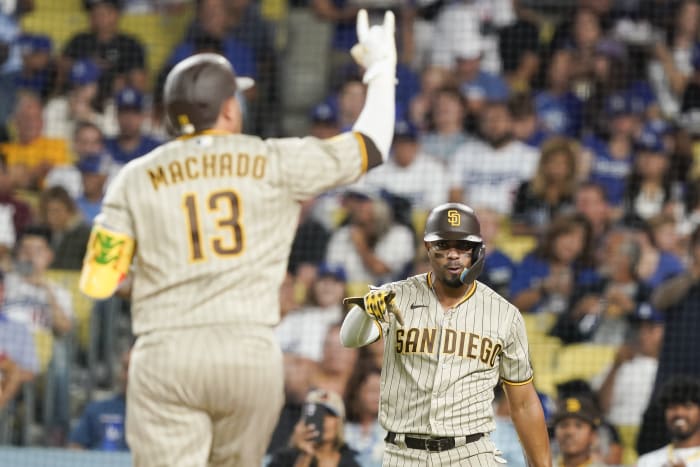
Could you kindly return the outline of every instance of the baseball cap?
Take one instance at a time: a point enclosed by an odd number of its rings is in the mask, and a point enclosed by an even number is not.
[[[347,278],[346,271],[342,265],[334,265],[327,263],[323,262],[318,265],[317,275],[319,278],[326,277],[331,277],[341,282],[346,282]]]
[[[310,391],[307,395],[305,402],[310,403],[314,403],[323,407],[333,415],[342,419],[345,419],[345,407],[342,399],[340,395],[333,391],[321,389],[315,389]]]
[[[349,185],[344,192],[344,196],[356,199],[367,200],[374,200],[382,198],[379,190],[362,183],[354,183],[356,184]]]
[[[52,49],[52,42],[50,36],[39,34],[23,34],[18,38],[18,42],[22,55],[25,55],[38,52],[45,52],[50,53]]]
[[[633,114],[635,113],[631,102],[627,95],[623,93],[613,93],[605,100],[605,111],[608,116],[613,118],[620,116]]]
[[[561,400],[557,405],[557,409],[553,419],[554,426],[566,418],[574,417],[584,421],[596,427],[600,424],[600,416],[593,400],[587,397],[582,397],[572,396]]]
[[[641,322],[662,323],[666,320],[663,314],[649,303],[647,302],[641,302],[636,308],[632,314],[628,315],[628,319],[633,322]]]
[[[117,93],[115,98],[117,110],[134,110],[141,111],[144,107],[144,101],[143,94],[135,88],[127,87],[121,90]]]
[[[71,84],[80,86],[95,82],[99,79],[100,74],[100,70],[93,60],[87,59],[82,59],[74,62],[70,71],[70,80]]]
[[[454,45],[453,52],[456,59],[460,59],[469,60],[479,58],[482,53],[482,47],[480,37],[476,35],[468,40],[460,40]]]
[[[96,6],[100,4],[106,4],[112,6],[117,9],[121,9],[121,0],[83,0],[83,6],[85,10],[90,11]]]
[[[394,135],[395,138],[399,138],[415,140],[418,135],[418,131],[416,127],[408,120],[397,120],[395,124]]]
[[[82,157],[76,166],[81,173],[92,174],[99,174],[104,175],[108,174],[112,160],[110,156],[106,154],[99,154],[97,155],[91,155]]]
[[[662,135],[650,130],[644,130],[638,137],[635,142],[635,147],[638,151],[642,151],[656,153],[665,153],[665,148]]]
[[[313,123],[330,124],[337,124],[337,113],[333,107],[329,103],[323,102],[314,107],[311,113],[311,119]]]

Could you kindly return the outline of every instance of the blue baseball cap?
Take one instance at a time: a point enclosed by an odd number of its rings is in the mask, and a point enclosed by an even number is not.
[[[646,129],[638,137],[635,142],[635,146],[638,151],[641,151],[657,153],[665,153],[665,148],[662,134]]]
[[[111,157],[107,154],[97,154],[95,155],[90,155],[82,157],[78,162],[76,166],[81,173],[106,175],[109,171],[111,163]]]
[[[42,52],[50,53],[52,49],[52,41],[49,36],[40,34],[26,34],[22,34],[18,39],[18,44],[23,56],[31,53]]]
[[[323,102],[314,107],[311,114],[311,119],[313,123],[318,123],[337,124],[337,113],[333,107],[329,103]]]
[[[608,116],[612,118],[625,115],[637,115],[643,112],[645,108],[644,102],[640,99],[634,98],[626,93],[619,92],[610,95],[606,100],[605,105],[605,111]]]
[[[343,282],[347,282],[347,277],[345,269],[342,265],[332,265],[324,262],[319,264],[317,272],[317,276],[320,278],[327,277],[332,277],[338,281]]]
[[[395,124],[394,135],[395,138],[402,138],[407,139],[416,140],[418,136],[418,131],[415,125],[414,125],[408,120],[401,119],[403,120],[397,120]]]
[[[135,88],[127,87],[117,93],[116,98],[116,106],[118,110],[136,110],[140,111],[144,109],[143,94]]]
[[[87,59],[82,59],[80,60],[76,60],[73,64],[70,71],[70,82],[74,85],[81,86],[95,82],[100,78],[100,70],[93,60]]]
[[[653,307],[650,303],[646,302],[641,302],[637,307],[633,313],[629,317],[630,321],[637,322],[641,322],[662,323],[666,320],[664,316],[660,311]]]

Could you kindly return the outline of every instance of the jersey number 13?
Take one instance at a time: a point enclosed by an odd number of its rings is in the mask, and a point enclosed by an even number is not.
[[[240,222],[241,206],[238,195],[234,190],[214,191],[206,197],[205,206],[209,215],[215,216],[217,230],[222,231],[222,235],[212,235],[208,242],[214,256],[225,257],[235,256],[243,252],[245,239],[244,230]],[[183,198],[182,208],[185,212],[185,219],[189,245],[189,258],[191,262],[198,262],[206,259],[205,244],[203,237],[198,195],[194,193],[186,193]]]

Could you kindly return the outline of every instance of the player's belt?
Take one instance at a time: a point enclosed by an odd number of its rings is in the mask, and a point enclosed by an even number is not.
[[[449,450],[459,446],[475,442],[483,437],[483,433],[478,433],[460,437],[441,437],[419,438],[408,436],[404,436],[406,447],[413,449],[418,449],[433,452],[437,452]],[[385,441],[392,444],[396,444],[397,433],[393,432],[388,432]]]

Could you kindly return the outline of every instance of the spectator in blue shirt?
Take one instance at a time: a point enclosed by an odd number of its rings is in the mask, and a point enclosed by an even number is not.
[[[81,213],[84,220],[87,224],[92,224],[95,218],[100,211],[105,190],[105,187],[112,163],[111,159],[107,154],[101,155],[92,155],[82,158],[76,165],[81,175],[83,191],[81,195],[76,199],[76,203]]]
[[[509,95],[509,89],[507,83],[499,76],[481,69],[481,63],[483,52],[477,40],[469,43],[463,43],[456,45],[455,56],[456,63],[454,68],[458,86],[467,103],[468,110],[474,114],[479,114],[487,102],[503,102],[507,100]]]
[[[548,68],[547,79],[547,88],[536,94],[534,100],[536,112],[542,128],[551,133],[565,136],[578,137],[581,130],[583,106],[582,101],[571,91],[571,85],[573,70],[573,54],[567,50],[559,50],[552,57]]]
[[[110,138],[105,141],[105,145],[108,151],[117,163],[125,164],[130,161],[146,154],[160,145],[161,141],[142,133],[142,126],[145,118],[144,109],[144,97],[142,93],[134,88],[127,87],[121,90],[116,96],[116,103],[119,134],[115,137]]]
[[[516,266],[510,286],[510,296],[513,303],[523,312],[537,312],[546,311],[554,313],[564,312],[572,293],[580,286],[591,283],[597,279],[597,274],[591,266],[593,260],[590,246],[591,230],[587,221],[581,215],[565,215],[554,220],[545,233],[536,251],[525,256],[521,263]]]
[[[486,254],[483,271],[480,276],[479,280],[505,297],[508,297],[508,289],[515,267],[513,260],[496,245],[496,240],[504,217],[496,211],[488,208],[474,207],[479,214],[479,219],[482,237],[486,246]]]
[[[608,97],[605,108],[609,123],[609,134],[605,140],[595,136],[589,136],[583,139],[583,144],[590,152],[589,181],[599,184],[605,188],[607,198],[611,205],[621,208],[624,196],[627,178],[633,170],[634,158],[633,136],[638,128],[639,116],[632,102],[625,93],[615,93]]]
[[[80,450],[84,449],[106,451],[127,451],[128,447],[126,442],[125,433],[126,399],[125,400],[130,350],[126,350],[122,355],[121,361],[120,388],[116,395],[108,399],[89,403],[85,409],[76,427],[70,435],[69,448]]]
[[[27,89],[37,94],[44,100],[48,98],[53,86],[56,72],[54,64],[51,57],[52,49],[52,43],[49,36],[38,34],[27,34],[20,35],[19,43],[22,59],[22,69],[18,76],[18,88],[23,89]]]

